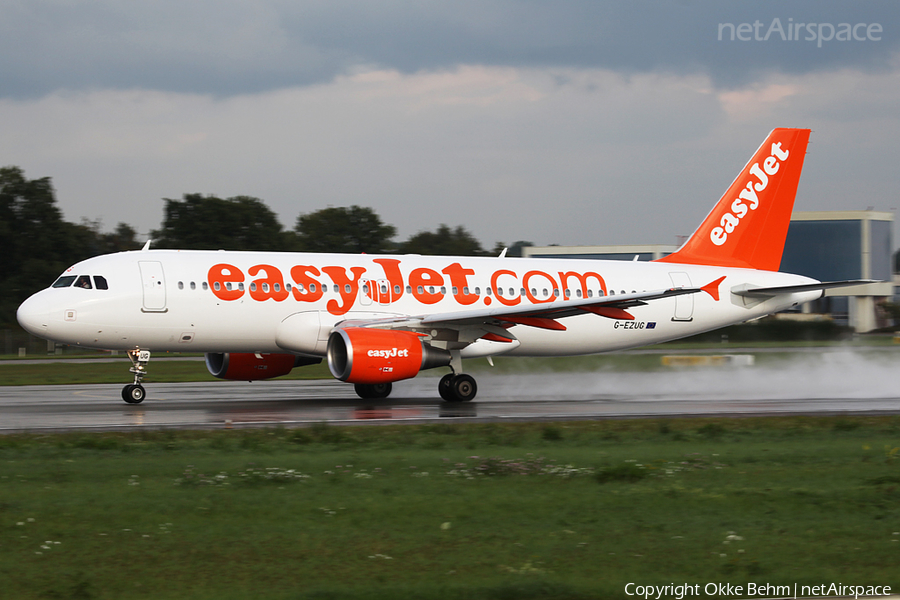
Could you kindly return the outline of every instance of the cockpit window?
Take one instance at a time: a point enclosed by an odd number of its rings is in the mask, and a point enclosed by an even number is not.
[[[82,275],[77,278],[75,282],[74,286],[86,289],[92,289],[92,285],[90,280],[90,276]]]
[[[108,284],[106,279],[102,276],[95,276],[93,277],[96,289],[101,290],[108,290]]]
[[[60,276],[52,285],[53,288],[63,288],[71,286],[75,280],[77,276]]]

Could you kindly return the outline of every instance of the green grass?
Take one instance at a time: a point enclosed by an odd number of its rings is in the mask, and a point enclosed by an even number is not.
[[[597,355],[565,357],[495,357],[493,368],[484,360],[472,359],[465,362],[466,371],[474,373],[490,372],[496,373],[575,372],[607,371],[612,372],[665,370],[660,354],[624,353],[610,353]],[[128,369],[132,366],[125,356],[84,363],[64,360],[48,361],[42,364],[23,364],[14,360],[0,363],[0,385],[76,384],[93,383],[122,383],[131,379]],[[150,360],[146,382],[185,382],[214,380],[201,360]],[[778,366],[793,358],[804,356],[801,348],[786,348],[784,352],[767,351],[754,354],[758,366]],[[325,361],[320,364],[296,368],[282,380],[332,379]],[[726,354],[735,350],[725,346],[690,346],[674,348],[663,345],[656,348],[676,354],[688,350],[699,350],[708,354]],[[861,346],[852,349],[870,356],[887,357],[899,356],[900,346]],[[423,372],[422,376],[439,376],[447,372],[442,369]],[[744,351],[753,354],[752,349]]]
[[[0,385],[78,384],[99,383],[117,383],[130,382],[132,377],[129,371],[132,363],[125,357],[121,357],[117,360],[111,360],[85,363],[61,361],[44,364],[18,364],[14,361],[7,364],[0,364]],[[175,382],[214,381],[203,361],[172,360],[156,361],[151,360],[148,369],[148,375],[144,382]],[[281,379],[297,380],[331,378],[327,365],[323,363],[318,365],[313,365],[295,369]]]
[[[657,584],[755,581],[783,585],[839,582],[900,587],[900,418],[798,418],[649,420],[566,423],[344,427],[320,425],[304,429],[21,435],[0,436],[0,596],[8,598],[270,598],[274,599],[369,598],[624,598],[625,583]]]

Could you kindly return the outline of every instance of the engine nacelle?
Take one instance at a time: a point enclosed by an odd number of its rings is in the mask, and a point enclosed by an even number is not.
[[[220,353],[206,353],[206,365],[210,373],[214,376],[221,379],[250,381],[273,378],[287,374],[295,367],[320,363],[322,358],[310,358],[288,354]]]
[[[387,383],[414,377],[420,370],[449,365],[452,357],[447,350],[435,348],[422,342],[421,336],[412,332],[367,328],[347,328],[333,331],[328,338],[327,356],[330,372],[339,380],[352,383],[365,384]]]

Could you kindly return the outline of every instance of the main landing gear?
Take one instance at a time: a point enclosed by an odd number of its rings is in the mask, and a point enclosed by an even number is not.
[[[133,404],[140,404],[144,399],[146,394],[145,390],[141,384],[143,377],[147,374],[146,367],[150,359],[150,351],[136,349],[134,350],[129,350],[127,354],[133,365],[129,372],[134,373],[134,383],[124,386],[122,390],[122,398],[126,403]]]
[[[477,385],[474,378],[467,374],[462,373],[462,358],[459,350],[451,350],[450,373],[442,377],[437,388],[442,399],[448,402],[467,402],[473,400],[477,393]]]
[[[441,378],[438,387],[439,394],[443,400],[450,402],[467,402],[472,400],[476,396],[477,390],[477,385],[474,378],[467,374],[460,374],[450,373]]]
[[[448,402],[467,402],[472,400],[477,392],[477,385],[473,377],[467,374],[458,374],[451,373],[442,377],[438,385],[438,390],[442,399]],[[392,390],[392,383],[379,383],[377,384],[355,384],[354,388],[358,396],[363,399],[380,399],[387,398]],[[135,386],[126,386],[126,390],[122,390],[124,399],[127,389]]]

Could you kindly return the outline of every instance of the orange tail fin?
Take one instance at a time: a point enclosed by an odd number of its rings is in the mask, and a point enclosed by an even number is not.
[[[678,251],[658,260],[663,262],[749,268],[774,271],[779,269],[795,196],[805,156],[810,130],[780,128],[772,131],[701,225]]]

